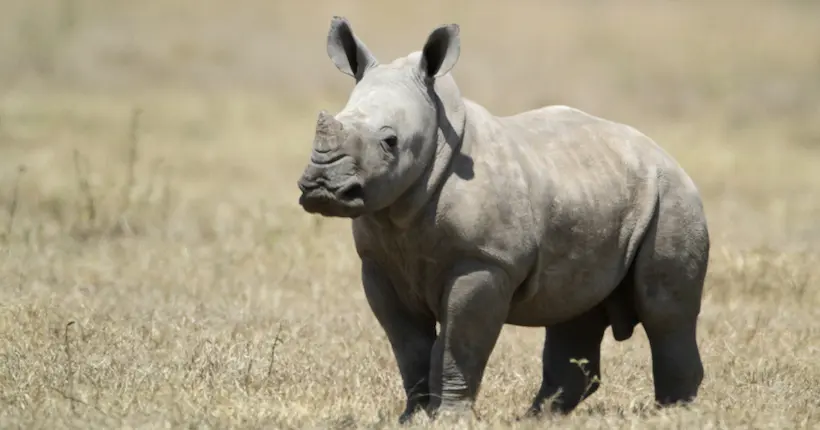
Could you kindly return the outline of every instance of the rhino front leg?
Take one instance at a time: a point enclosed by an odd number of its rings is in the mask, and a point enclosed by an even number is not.
[[[406,305],[401,302],[392,284],[382,270],[372,260],[362,259],[362,278],[366,298],[376,318],[385,331],[397,362],[406,395],[406,407],[399,419],[400,425],[408,422],[417,411],[426,409],[429,401],[429,387],[430,357],[436,337],[436,322],[433,316],[411,311]]]
[[[508,314],[509,304],[512,293],[506,274],[498,268],[474,262],[465,262],[456,266],[442,296],[440,315],[441,331],[433,349],[430,378],[431,398],[427,409],[434,418],[443,412],[456,414],[470,411],[478,393],[485,368]]]

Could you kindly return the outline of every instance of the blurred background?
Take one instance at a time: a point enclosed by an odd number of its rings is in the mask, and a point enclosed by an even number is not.
[[[299,165],[307,156],[318,109],[338,110],[344,103],[353,81],[337,71],[325,54],[325,39],[331,15],[349,17],[355,31],[383,62],[419,49],[434,26],[450,22],[460,23],[463,51],[454,72],[464,95],[503,115],[548,104],[565,104],[638,127],[678,157],[703,190],[718,235],[739,232],[737,240],[819,239],[817,222],[800,223],[818,214],[818,204],[806,193],[820,177],[812,172],[820,144],[820,3],[804,1],[754,2],[551,2],[523,1],[470,3],[465,0],[441,2],[312,1],[309,6],[278,0],[197,1],[193,0],[1,0],[0,23],[0,168],[5,200],[22,164],[29,172],[20,180],[20,210],[55,210],[79,185],[65,182],[83,163],[91,189],[126,180],[138,189],[137,179],[123,179],[129,169],[149,178],[161,163],[180,189],[178,199],[201,203],[202,192],[246,181],[243,190],[223,190],[227,198],[255,188],[269,200],[293,208]],[[114,136],[125,139],[132,121],[139,121],[140,158],[123,172],[106,161],[114,157],[133,159]]]
[[[640,128],[677,156],[703,189],[714,224],[732,220],[717,235],[736,230],[744,241],[762,234],[754,227],[766,222],[769,241],[785,237],[818,239],[814,221],[805,226],[795,220],[818,213],[812,198],[794,196],[820,177],[811,171],[820,143],[820,3],[785,1],[773,2],[550,2],[524,1],[469,3],[465,0],[441,2],[312,1],[309,6],[274,0],[197,1],[193,0],[1,0],[0,23],[0,176],[7,191],[20,178],[21,198],[53,213],[67,194],[75,192],[76,161],[130,157],[111,137],[128,134],[129,117],[141,116],[141,162],[126,168],[150,177],[158,159],[179,182],[198,183],[227,175],[244,186],[263,187],[271,199],[295,198],[297,165],[307,157],[315,115],[321,107],[337,111],[344,103],[353,81],[336,70],[325,53],[325,39],[331,15],[347,15],[355,31],[384,62],[421,48],[430,29],[450,21],[461,24],[462,54],[454,73],[465,95],[501,115],[549,104],[565,104]],[[87,165],[89,187],[104,187],[115,181],[111,164]],[[196,201],[195,191],[188,189],[179,198]],[[28,168],[24,180],[17,171],[22,164]],[[19,205],[18,210],[32,210],[32,205]]]

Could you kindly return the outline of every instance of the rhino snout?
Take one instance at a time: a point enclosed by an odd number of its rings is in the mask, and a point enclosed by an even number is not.
[[[354,170],[346,166],[338,166],[343,163],[333,162],[336,166],[328,167],[324,165],[309,164],[297,184],[301,192],[299,203],[307,213],[316,213],[324,216],[339,217],[355,217],[361,214],[364,208],[364,199],[365,195],[363,183],[360,178],[351,174]]]

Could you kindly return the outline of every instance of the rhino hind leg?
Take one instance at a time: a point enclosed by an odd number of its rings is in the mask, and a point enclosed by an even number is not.
[[[695,335],[696,330],[693,323],[673,332],[647,332],[650,344],[656,401],[659,406],[669,406],[680,403],[688,403],[694,400],[697,395],[704,373]]]
[[[597,390],[600,383],[600,345],[605,331],[608,325],[608,319],[604,308],[599,305],[589,311],[571,320],[548,327],[543,352],[543,378],[541,386],[526,416],[540,416],[545,401],[552,400],[549,406],[551,412],[568,413],[575,409],[578,404]]]
[[[704,370],[696,337],[698,319],[709,255],[709,238],[701,212],[693,211],[691,202],[680,200],[668,199],[663,201],[637,253],[634,269],[634,294],[637,313],[647,335],[651,351],[653,378],[656,402],[662,407],[680,403],[688,403],[694,400],[704,377]]]

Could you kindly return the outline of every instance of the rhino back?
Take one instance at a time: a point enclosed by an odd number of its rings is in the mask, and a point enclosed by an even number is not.
[[[509,322],[524,325],[542,325],[567,318],[596,304],[608,296],[627,271],[645,231],[658,206],[662,186],[684,190],[699,199],[690,180],[674,160],[650,139],[632,127],[598,118],[578,110],[561,106],[552,106],[507,117],[495,117],[480,106],[468,101],[468,121],[462,158],[454,163],[454,171],[466,169],[458,163],[472,165],[470,174],[451,174],[436,206],[437,219],[444,220],[454,244],[462,253],[492,260],[506,269],[517,290]]]

